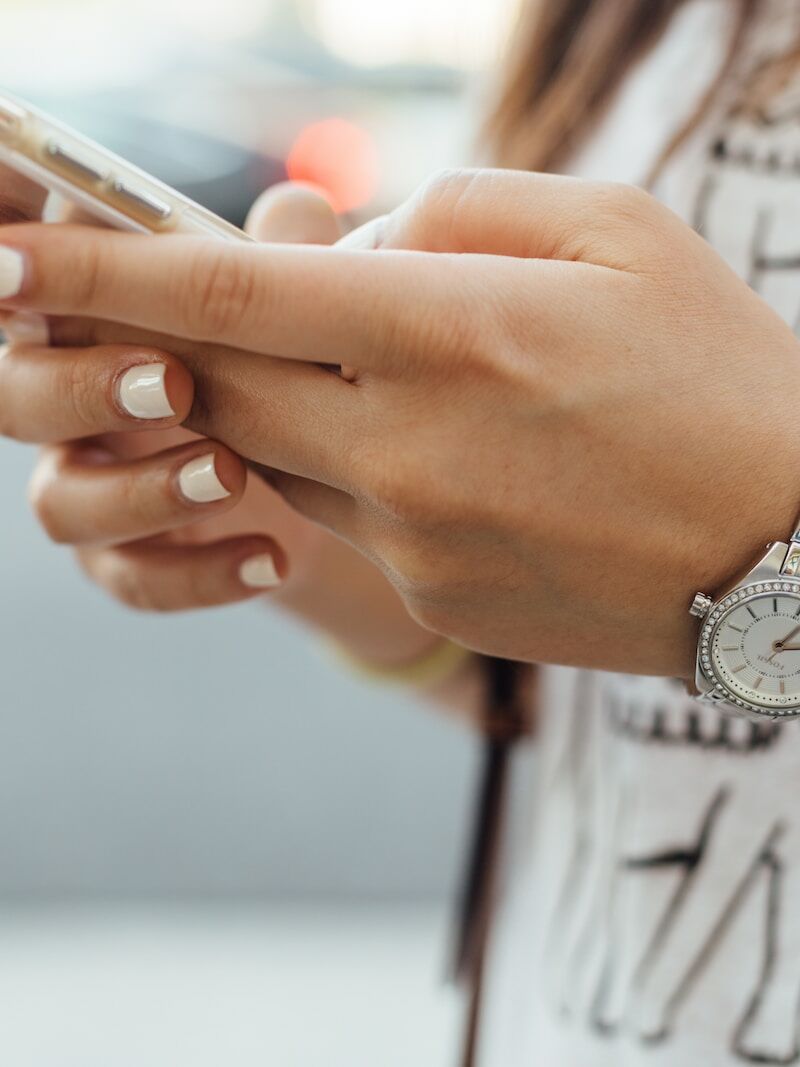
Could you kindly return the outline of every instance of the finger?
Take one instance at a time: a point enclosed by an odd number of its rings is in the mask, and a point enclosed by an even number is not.
[[[309,187],[290,182],[286,182],[272,187],[260,196],[251,210],[245,227],[246,231],[261,242],[267,242],[330,245],[335,244],[342,234],[341,224],[329,201],[319,193]]]
[[[195,397],[190,413],[181,409],[182,423],[189,429],[205,437],[221,438],[246,458],[271,463],[295,474],[316,478],[348,490],[353,487],[357,475],[352,438],[364,439],[374,430],[360,393],[335,376],[315,366],[291,364],[214,345],[200,345],[117,324],[84,319],[58,318],[51,321],[50,330],[54,343],[69,344],[105,343],[124,336],[143,344],[166,340],[192,372]],[[100,430],[84,434],[58,434],[60,412],[51,425],[47,416],[42,420],[50,435],[39,442],[68,440],[78,436],[95,436]],[[72,359],[72,348],[56,350],[58,360]],[[4,407],[0,392],[0,414]]]
[[[349,361],[365,368],[386,366],[430,346],[432,333],[446,337],[463,324],[464,311],[473,307],[485,285],[481,265],[469,257],[447,257],[402,253],[383,254],[311,247],[240,245],[191,237],[162,235],[156,244],[151,237],[102,231],[84,227],[31,225],[6,229],[0,251],[0,299],[5,305],[51,314],[89,316],[296,360],[318,362],[322,355],[336,365]]]
[[[258,241],[327,245],[335,244],[342,236],[341,222],[326,197],[310,188],[296,183],[286,182],[274,186],[264,192],[253,205],[245,226],[246,231]],[[167,343],[167,335],[126,327],[119,324],[88,319],[56,318],[49,324],[44,316],[23,312],[7,315],[0,312],[0,326],[12,341],[47,345],[51,336],[53,345],[86,346],[122,342],[163,346]],[[59,217],[61,221],[93,225],[97,222],[86,212],[67,201],[62,201]]]
[[[355,497],[320,483],[275,470],[256,468],[262,477],[284,500],[295,511],[315,524],[329,530],[342,540],[348,543],[379,567],[385,569],[385,561],[378,545],[388,539],[394,543],[392,532],[387,529],[384,519],[376,514],[368,502],[361,502]]]
[[[220,360],[216,353],[202,352],[190,359],[196,390],[195,402],[185,427],[200,435],[221,439],[247,459],[347,490],[354,488],[361,475],[361,456],[367,450],[359,447],[373,436],[378,427],[359,388],[320,368],[231,350]]]
[[[81,564],[89,576],[116,599],[137,610],[171,612],[225,605],[252,598],[278,588],[287,575],[286,555],[270,537],[247,536],[201,545],[186,545],[147,542],[107,549],[85,549],[78,554]]]
[[[387,216],[383,215],[352,231],[338,242],[338,248],[345,249],[378,250],[382,245]],[[343,364],[340,373],[345,380],[356,381],[359,375],[358,369],[350,364]]]
[[[311,188],[295,183],[285,182],[272,187],[260,196],[251,209],[245,228],[257,241],[332,245],[342,236],[341,222],[327,199]],[[48,320],[44,316],[29,312],[5,313],[0,310],[0,327],[9,339],[16,343],[52,344],[56,346],[85,347],[101,344],[130,343],[170,348],[179,356],[183,350],[192,351],[192,346],[185,343],[178,349],[179,339],[159,333],[99,320],[58,317]],[[60,199],[57,215],[58,221],[97,225],[97,220],[76,205]]]
[[[122,543],[156,536],[231,510],[243,496],[247,475],[242,459],[216,442],[198,441],[134,461],[115,462],[113,456],[91,444],[53,447],[43,451],[30,484],[30,500],[41,523],[54,541],[76,545]]]
[[[330,530],[349,542],[357,545],[365,540],[364,515],[353,497],[346,493],[313,480],[300,477],[278,470],[258,466],[256,468],[263,478],[297,513]]]
[[[86,348],[102,345],[122,344],[156,348],[168,351],[178,357],[197,350],[197,343],[138,327],[101,320],[71,316],[52,316],[48,318],[37,313],[25,312],[4,312],[0,309],[0,329],[12,343],[33,343],[43,346],[51,345],[55,347]]]
[[[389,216],[373,221],[345,241],[357,247],[513,256],[521,258],[577,261],[623,270],[632,270],[639,254],[645,261],[658,254],[658,242],[653,246],[655,225],[673,228],[681,224],[678,218],[640,189],[622,184],[593,182],[557,175],[485,169],[447,171],[424,184],[415,195]]]
[[[625,185],[590,182],[559,176],[483,170],[448,172],[425,184],[419,193],[386,220],[381,220],[379,238],[384,248],[399,247],[435,251],[471,252],[565,259],[586,259],[606,265],[601,258],[586,257],[592,243],[587,238],[596,232],[607,236],[610,229],[643,213],[660,211],[654,200],[640,191]],[[358,248],[376,243],[360,232],[344,241]],[[627,249],[630,235],[619,233],[616,245]],[[660,209],[662,222],[671,217],[665,209]]]
[[[6,348],[0,358],[0,434],[20,441],[40,443],[69,440],[122,430],[160,428],[178,425],[187,417],[192,405],[194,387],[190,373],[175,357],[162,351],[128,346],[107,346],[69,350],[19,345]]]

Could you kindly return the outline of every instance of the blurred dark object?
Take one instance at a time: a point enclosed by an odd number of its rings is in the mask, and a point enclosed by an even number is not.
[[[266,188],[287,178],[284,162],[194,130],[182,129],[124,107],[105,108],[94,98],[51,99],[39,96],[31,102],[234,224],[241,227],[253,201]]]
[[[515,746],[533,731],[531,688],[536,671],[531,665],[486,657],[482,662],[486,683],[486,696],[482,729],[484,740],[483,767],[479,783],[472,837],[463,887],[454,964],[454,976],[468,991],[468,1007],[461,1063],[462,1067],[475,1067],[483,996],[483,984],[486,959],[499,890],[500,872],[503,862],[506,812],[510,787],[511,763]]]

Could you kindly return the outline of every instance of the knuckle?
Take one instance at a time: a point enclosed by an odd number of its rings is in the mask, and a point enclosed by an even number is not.
[[[575,238],[589,258],[598,257],[597,261],[622,270],[635,269],[645,254],[650,260],[651,242],[663,240],[665,210],[649,193],[635,186],[618,183],[599,183],[593,190],[581,219],[574,220],[581,230],[580,236],[576,231]]]
[[[97,404],[98,386],[96,381],[80,361],[68,361],[64,362],[65,384],[67,402],[79,425],[89,432],[94,432],[99,428],[97,424]]]
[[[184,281],[180,282],[177,303],[178,315],[188,335],[195,335],[199,332],[208,340],[222,339],[240,321],[252,303],[255,287],[255,269],[253,260],[241,254],[232,254],[232,250],[224,247],[208,249]]]
[[[433,230],[444,243],[455,227],[459,212],[475,183],[480,180],[480,172],[464,168],[447,168],[434,173],[420,188],[412,204],[412,212],[417,228],[430,237]]]
[[[614,183],[602,186],[599,193],[599,203],[595,206],[595,220],[605,220],[606,226],[616,233],[630,234],[633,230],[648,233],[660,227],[663,221],[664,209],[651,194],[636,186]]]
[[[101,280],[105,273],[102,267],[99,248],[92,239],[80,243],[74,267],[70,273],[72,290],[70,302],[73,312],[78,315],[91,312],[95,305],[100,288]]]
[[[446,167],[435,172],[421,185],[419,193],[419,206],[432,209],[441,208],[446,209],[451,205],[459,202],[472,185],[480,173],[474,169],[453,167]]]

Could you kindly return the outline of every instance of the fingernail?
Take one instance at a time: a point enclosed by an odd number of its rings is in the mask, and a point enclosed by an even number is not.
[[[119,393],[119,400],[126,412],[139,419],[154,420],[175,416],[167,395],[165,385],[166,365],[153,363],[143,366],[132,367],[120,378]]]
[[[215,462],[216,458],[214,452],[196,458],[184,466],[179,473],[179,483],[182,494],[189,500],[196,503],[210,503],[224,499],[231,494],[221,482],[216,472]]]
[[[281,579],[278,573],[272,556],[267,553],[247,559],[241,566],[239,572],[240,579],[244,585],[256,589],[264,589],[275,588],[281,584]]]
[[[7,299],[17,296],[22,288],[25,272],[25,260],[21,253],[13,249],[5,247],[0,247],[0,300]]]
[[[44,316],[37,313],[23,311],[12,314],[2,324],[2,332],[9,341],[17,345],[32,345],[45,347],[50,344],[50,332],[48,320]]]

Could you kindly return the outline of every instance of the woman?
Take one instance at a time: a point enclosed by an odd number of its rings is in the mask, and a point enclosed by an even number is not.
[[[486,968],[479,1064],[786,1064],[798,1061],[800,832],[794,809],[800,745],[795,726],[731,719],[687,695],[698,631],[685,610],[695,590],[721,590],[767,541],[787,539],[800,508],[797,343],[792,331],[800,310],[800,72],[796,60],[800,15],[793,0],[574,0],[532,6],[490,131],[502,164],[650,184],[684,221],[631,187],[491,170],[440,176],[396,212],[336,247],[223,248],[166,237],[158,242],[79,228],[12,227],[0,234],[0,297],[13,343],[0,363],[0,420],[9,436],[47,444],[33,482],[34,505],[55,540],[76,544],[86,572],[127,604],[164,610],[225,603],[264,592],[326,632],[370,670],[423,685],[479,720],[486,687],[485,656],[573,665],[540,671],[538,801],[526,796],[528,752],[518,753],[515,849]],[[333,242],[337,224],[324,205],[295,190],[262,200],[250,230],[268,241]],[[273,489],[247,475],[241,457],[261,467]]]

